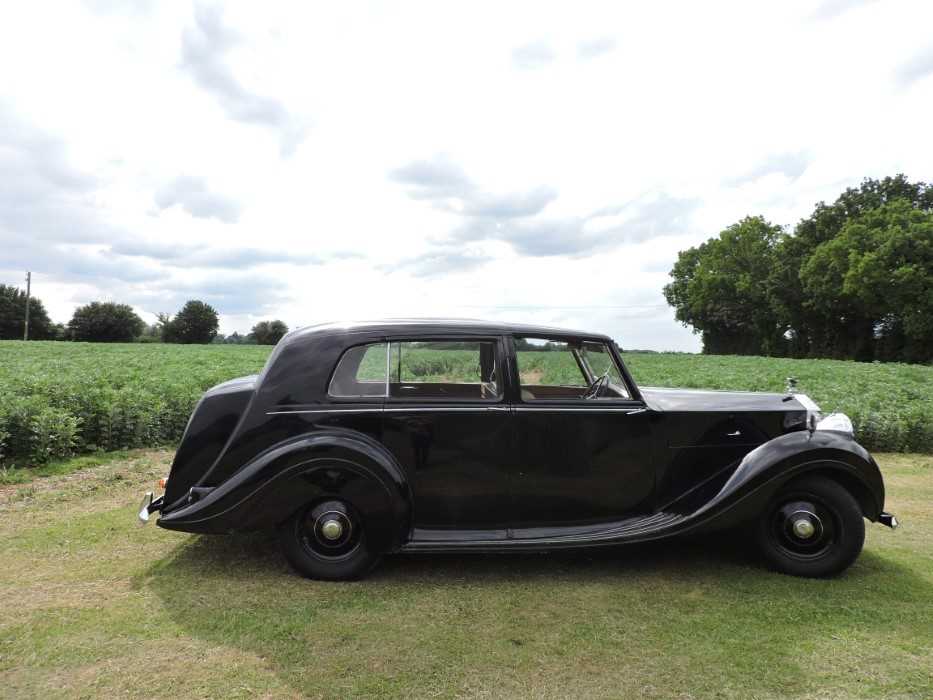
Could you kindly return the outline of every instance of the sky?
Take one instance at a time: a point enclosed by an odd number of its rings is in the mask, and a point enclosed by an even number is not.
[[[33,271],[33,290],[56,322],[67,322],[76,306],[96,300],[129,303],[148,322],[196,297],[218,309],[222,333],[246,332],[260,319],[282,318],[291,328],[331,320],[418,316],[451,316],[555,325],[611,334],[623,348],[699,351],[699,338],[676,321],[661,292],[679,251],[698,244],[749,214],[789,227],[864,178],[904,173],[912,180],[933,181],[933,2],[887,1],[648,3],[449,2],[235,3],[90,1],[7,3],[0,8],[0,283],[23,286],[25,270]]]

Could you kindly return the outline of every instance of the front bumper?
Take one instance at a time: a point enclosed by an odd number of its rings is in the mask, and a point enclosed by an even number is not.
[[[150,491],[145,493],[137,515],[137,522],[140,526],[144,526],[149,522],[151,513],[161,511],[164,501],[164,495],[154,499],[154,493]]]

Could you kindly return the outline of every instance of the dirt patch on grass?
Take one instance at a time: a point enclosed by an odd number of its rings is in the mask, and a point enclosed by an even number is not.
[[[88,467],[68,474],[39,478],[27,484],[0,486],[0,530],[13,519],[38,513],[47,508],[60,507],[72,515],[84,512],[92,512],[124,501],[128,494],[138,492],[140,500],[145,490],[154,490],[157,479],[168,474],[173,453],[166,450],[140,450],[131,452],[128,458],[115,459],[93,467]]]

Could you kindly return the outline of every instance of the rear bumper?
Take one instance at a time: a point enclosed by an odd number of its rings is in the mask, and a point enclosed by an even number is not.
[[[151,491],[145,493],[140,506],[137,516],[137,523],[142,526],[147,524],[150,519],[150,515],[154,512],[161,511],[164,501],[164,495],[154,499],[154,495]]]
[[[885,512],[881,512],[878,517],[878,522],[893,529],[895,529],[899,526],[899,522],[895,515],[891,513]]]

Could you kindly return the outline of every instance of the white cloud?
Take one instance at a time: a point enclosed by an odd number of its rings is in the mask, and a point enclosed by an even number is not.
[[[235,223],[239,217],[241,207],[237,201],[222,194],[210,190],[205,178],[186,176],[180,176],[166,184],[155,193],[155,202],[162,210],[177,205],[195,217],[208,219],[213,218],[226,223]]]
[[[0,8],[0,282],[18,283],[26,266],[34,271],[34,289],[56,320],[66,321],[75,305],[97,298],[125,299],[146,315],[168,310],[196,296],[220,308],[224,332],[245,331],[258,319],[279,316],[291,326],[333,318],[390,315],[461,315],[582,327],[612,333],[623,346],[696,350],[699,339],[675,322],[660,293],[677,253],[751,213],[788,226],[863,177],[905,172],[911,179],[933,180],[933,144],[925,137],[933,101],[928,85],[931,6],[830,0],[814,12],[812,3],[681,5],[674,23],[668,10],[651,4],[423,3],[367,6],[236,2],[223,5],[142,2],[131,5],[98,1],[55,4],[55,17],[34,2]]]
[[[512,59],[515,66],[521,69],[530,69],[532,70],[542,68],[554,62],[557,57],[555,52],[551,45],[546,41],[542,40],[538,40],[516,47],[512,52]]]

